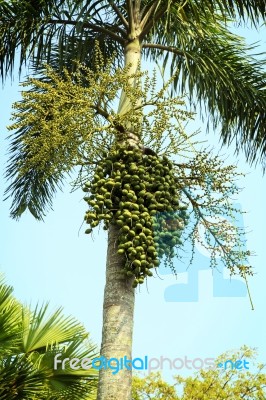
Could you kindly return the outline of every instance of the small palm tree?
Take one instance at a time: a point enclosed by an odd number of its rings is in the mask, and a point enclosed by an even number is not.
[[[67,358],[72,359],[76,357],[81,359],[85,357],[94,358],[96,354],[95,347],[85,340],[88,335],[80,324],[72,317],[64,317],[60,309],[47,316],[47,305],[37,308],[32,313],[29,308],[21,305],[12,295],[13,289],[5,284],[1,278],[0,285],[0,398],[4,400],[17,400],[26,398],[30,400],[89,399],[94,392],[97,380],[97,373],[94,369],[84,370],[72,370],[67,363],[64,369],[60,363],[56,369],[54,366],[54,357],[61,352],[61,358]]]
[[[0,70],[4,81],[8,73],[13,73],[16,58],[21,69],[25,63],[38,72],[43,62],[50,64],[60,72],[64,66],[69,70],[75,70],[74,59],[95,70],[95,43],[98,42],[105,61],[112,59],[114,68],[124,65],[130,76],[140,70],[142,59],[157,61],[174,75],[172,90],[181,94],[189,92],[191,101],[199,102],[216,128],[221,127],[220,134],[224,143],[230,144],[236,139],[237,150],[244,149],[247,159],[252,162],[259,160],[264,161],[266,145],[265,122],[266,97],[265,92],[265,76],[261,62],[246,54],[249,49],[241,38],[231,33],[228,26],[229,22],[250,20],[256,28],[265,18],[265,0],[186,0],[182,1],[162,0],[134,0],[119,1],[79,0],[59,1],[51,0],[35,2],[29,0],[0,2]],[[124,267],[125,259],[117,255],[118,228],[111,223],[109,230],[107,265],[107,276],[104,305],[102,351],[107,357],[118,352],[131,356],[134,302],[134,289],[117,273]],[[28,127],[16,132],[11,145],[11,160],[7,170],[7,177],[13,180],[6,192],[13,197],[12,216],[17,218],[28,208],[36,218],[42,218],[46,207],[51,205],[53,194],[64,178],[65,168],[48,176],[34,168],[24,175],[17,172],[30,156],[23,144]],[[103,372],[100,379],[98,399],[130,399],[130,374],[122,375],[120,381],[114,382]],[[140,131],[132,131],[130,124],[113,126],[124,142],[131,141],[140,146]],[[129,96],[122,92],[117,114],[122,115],[131,109]],[[136,81],[131,79],[132,90]]]

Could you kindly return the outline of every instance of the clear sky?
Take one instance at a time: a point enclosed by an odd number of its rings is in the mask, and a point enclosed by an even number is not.
[[[134,357],[142,357],[147,354],[150,358],[163,356],[171,359],[187,357],[191,359],[208,357],[213,358],[230,349],[237,349],[243,344],[258,348],[259,360],[266,362],[265,286],[266,276],[264,256],[266,216],[265,211],[265,178],[259,165],[255,168],[247,165],[243,156],[235,158],[233,149],[223,148],[222,153],[226,155],[228,163],[238,164],[239,171],[246,172],[246,176],[239,181],[239,186],[244,188],[236,200],[247,213],[244,217],[244,224],[249,232],[247,236],[247,247],[257,254],[251,260],[256,273],[249,283],[255,310],[251,310],[247,294],[242,282],[238,280],[227,283],[222,279],[218,282],[213,278],[211,270],[206,268],[206,257],[198,247],[197,260],[188,271],[180,273],[177,281],[170,273],[162,273],[159,278],[150,278],[147,285],[137,289],[134,334]],[[4,189],[6,184],[2,174],[0,180],[1,205],[0,214],[0,233],[1,237],[0,268],[5,274],[7,282],[13,286],[15,296],[24,303],[50,302],[51,309],[62,305],[66,314],[71,314],[82,322],[90,333],[92,340],[100,346],[102,318],[102,307],[105,276],[106,232],[95,232],[92,238],[84,234],[84,226],[80,229],[86,209],[86,204],[82,199],[84,195],[81,191],[70,193],[71,186],[66,184],[63,192],[58,192],[55,198],[53,209],[47,216],[44,223],[35,221],[31,214],[25,213],[19,221],[12,220],[9,216],[10,201],[2,202]],[[3,171],[7,160],[7,131],[12,103],[19,99],[18,79],[14,79],[13,84],[9,80],[1,91],[0,104],[1,108],[0,133],[1,171]],[[204,135],[204,126],[197,118],[192,129],[202,128],[201,136],[218,152],[220,148],[217,131]],[[240,32],[245,35],[250,43],[261,39],[261,50],[266,51],[266,28],[257,33],[247,28]],[[168,379],[176,372],[187,374],[189,370],[172,371],[165,367],[164,376]],[[221,292],[222,297],[215,297],[212,292],[214,287]],[[191,286],[184,286],[189,281]]]

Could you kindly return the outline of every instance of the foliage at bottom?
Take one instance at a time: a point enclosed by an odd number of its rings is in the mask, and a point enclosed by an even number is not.
[[[72,359],[76,357],[80,359],[86,357],[93,359],[96,355],[96,348],[87,339],[88,335],[83,326],[72,317],[63,317],[61,308],[51,314],[47,314],[47,305],[36,307],[33,311],[19,303],[12,295],[13,288],[7,285],[0,278],[0,400],[89,400],[95,391],[97,380],[97,371],[91,368],[87,370],[81,369],[73,371],[67,363],[63,369],[61,364],[54,367],[54,358],[56,354],[61,353],[61,359],[67,358]]]

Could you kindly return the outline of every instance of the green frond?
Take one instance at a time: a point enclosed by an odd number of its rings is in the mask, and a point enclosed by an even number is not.
[[[0,396],[1,400],[23,400],[26,398],[33,399],[37,398],[43,400],[45,399],[44,395],[48,393],[44,389],[43,384],[46,378],[44,372],[33,367],[31,362],[27,361],[23,355],[18,355],[16,356],[9,356],[3,360],[0,360]]]
[[[190,100],[196,99],[200,103],[202,112],[206,111],[211,117],[215,129],[221,124],[221,136],[224,143],[229,144],[235,141],[237,150],[244,149],[247,159],[251,162],[260,159],[264,162],[266,147],[265,121],[266,97],[266,75],[263,69],[263,62],[247,54],[253,49],[245,44],[242,38],[230,33],[221,16],[217,16],[215,22],[211,14],[208,19],[202,13],[200,22],[190,21],[182,21],[182,17],[173,18],[167,32],[163,32],[163,25],[150,35],[150,40],[156,34],[160,47],[148,48],[147,57],[157,58],[162,57],[163,65],[170,65],[171,74],[176,74],[173,88],[182,93],[189,93]]]
[[[180,58],[177,63],[180,73],[176,83],[176,89],[179,81],[182,92],[189,90],[191,100],[194,93],[202,106],[206,106],[213,119],[215,130],[221,122],[221,136],[224,143],[229,144],[236,140],[237,150],[244,149],[248,160],[252,162],[257,158],[265,156],[266,134],[265,130],[266,104],[266,75],[262,69],[262,64],[244,54],[238,46],[229,41],[225,42],[219,38],[210,37],[193,44],[185,50],[185,60]],[[202,48],[200,53],[198,47]]]
[[[39,352],[43,352],[50,345],[63,343],[69,341],[74,338],[76,339],[83,340],[87,335],[83,327],[72,317],[65,318],[62,314],[62,309],[59,309],[49,316],[47,314],[48,304],[41,307],[36,307],[33,313],[26,309],[23,310],[22,318],[23,352],[28,353],[36,350]]]
[[[6,198],[12,197],[11,211],[10,213],[11,217],[16,219],[20,217],[27,208],[37,220],[42,220],[47,210],[52,208],[52,200],[57,190],[61,189],[61,185],[64,179],[64,175],[62,172],[55,175],[46,176],[45,170],[38,170],[33,167],[21,176],[19,173],[19,169],[29,157],[29,153],[23,145],[23,138],[26,132],[26,130],[22,128],[11,135],[12,139],[11,145],[9,149],[12,155],[7,166],[6,178],[10,179],[11,181],[5,192]]]
[[[0,275],[0,359],[3,354],[12,354],[18,346],[18,340],[19,336],[20,328],[19,322],[21,318],[21,306],[17,300],[12,295],[13,291],[12,287],[5,284],[4,279]]]
[[[239,18],[244,21],[250,19],[255,25],[259,25],[262,18],[265,19],[266,17],[266,4],[264,0],[202,0],[194,0],[196,5],[201,9],[209,7],[211,11],[218,9],[221,13],[226,14],[232,18]]]
[[[78,370],[71,369],[70,363],[63,367],[61,363],[57,369],[54,365],[55,354],[61,353],[61,361],[65,358],[71,360],[75,358],[82,360],[86,358],[92,359],[99,355],[96,346],[87,339],[88,335],[82,325],[72,317],[64,317],[61,308],[48,315],[48,306],[37,307],[32,311],[18,302],[12,295],[13,289],[4,283],[4,279],[0,275],[0,400],[22,400],[26,399],[37,400],[82,400],[88,399],[91,394],[95,392],[99,372],[93,368],[83,369],[81,363]]]
[[[156,21],[156,15],[162,15],[167,22],[171,21],[175,14],[179,14],[182,15],[183,21],[188,20],[192,17],[193,21],[199,21],[201,15],[209,16],[209,14],[214,14],[218,12],[225,18],[238,19],[236,20],[244,22],[251,21],[256,26],[260,26],[262,20],[265,20],[266,16],[266,5],[264,0],[185,0],[181,2],[177,2],[170,0],[148,1],[142,1],[142,9],[143,18],[150,8],[154,7],[153,17]],[[163,13],[160,13],[162,9]]]
[[[117,21],[114,25],[116,16],[109,12],[112,10],[107,1],[69,1],[43,0],[33,4],[28,0],[15,1],[17,0],[7,1],[2,0],[0,4],[0,71],[3,81],[9,72],[13,74],[15,58],[19,58],[20,71],[24,64],[39,66],[44,62],[49,63],[53,60],[55,52],[61,70],[71,60],[88,61],[92,58],[95,41],[99,42],[103,53],[107,58],[115,52],[121,52],[121,45],[125,40],[125,32]]]
[[[38,358],[34,361],[28,359],[24,354],[14,356],[7,356],[4,360],[0,360],[0,396],[1,400],[17,400],[32,399],[45,400],[49,399],[58,400],[83,400],[88,399],[90,394],[95,392],[97,381],[97,371],[93,370],[73,371],[61,371],[61,374],[56,374],[52,367],[53,363],[52,358],[50,364],[43,363],[40,367]],[[76,355],[71,353],[73,359]]]

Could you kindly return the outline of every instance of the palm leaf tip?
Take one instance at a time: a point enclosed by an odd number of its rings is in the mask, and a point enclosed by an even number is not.
[[[262,162],[266,154],[266,126],[265,121],[266,99],[266,75],[263,68],[264,61],[259,60],[254,56],[248,55],[253,47],[247,46],[241,38],[229,32],[225,27],[220,24],[208,27],[203,23],[202,31],[204,35],[195,28],[193,39],[186,37],[186,27],[179,27],[180,31],[177,39],[173,39],[173,47],[179,50],[182,55],[174,52],[171,68],[172,72],[178,70],[174,84],[175,90],[181,90],[182,94],[189,91],[191,103],[196,98],[201,105],[201,110],[204,115],[206,110],[210,113],[215,130],[221,126],[221,136],[224,143],[231,145],[235,140],[237,152],[244,150],[248,160],[252,163],[260,158]],[[155,51],[149,48],[149,52]],[[165,57],[167,63],[167,53]]]
[[[28,125],[23,125],[9,136],[11,143],[9,149],[9,161],[6,168],[5,179],[11,182],[5,190],[5,200],[11,198],[10,216],[15,219],[19,219],[23,213],[27,210],[38,220],[42,220],[48,210],[52,208],[52,200],[57,190],[61,188],[61,184],[64,178],[64,173],[58,169],[55,174],[54,168],[51,168],[52,163],[52,159],[47,159],[41,167],[32,160],[32,153],[30,147],[25,142],[29,129]]]
[[[52,208],[52,201],[55,193],[59,188],[61,191],[61,183],[64,176],[56,177],[51,176],[44,179],[44,175],[39,171],[32,169],[28,171],[25,175],[21,176],[16,172],[15,165],[11,163],[7,166],[6,178],[12,178],[12,181],[5,191],[5,201],[11,197],[12,201],[10,209],[10,216],[15,219],[19,219],[27,209],[37,220],[43,220],[48,210]]]

